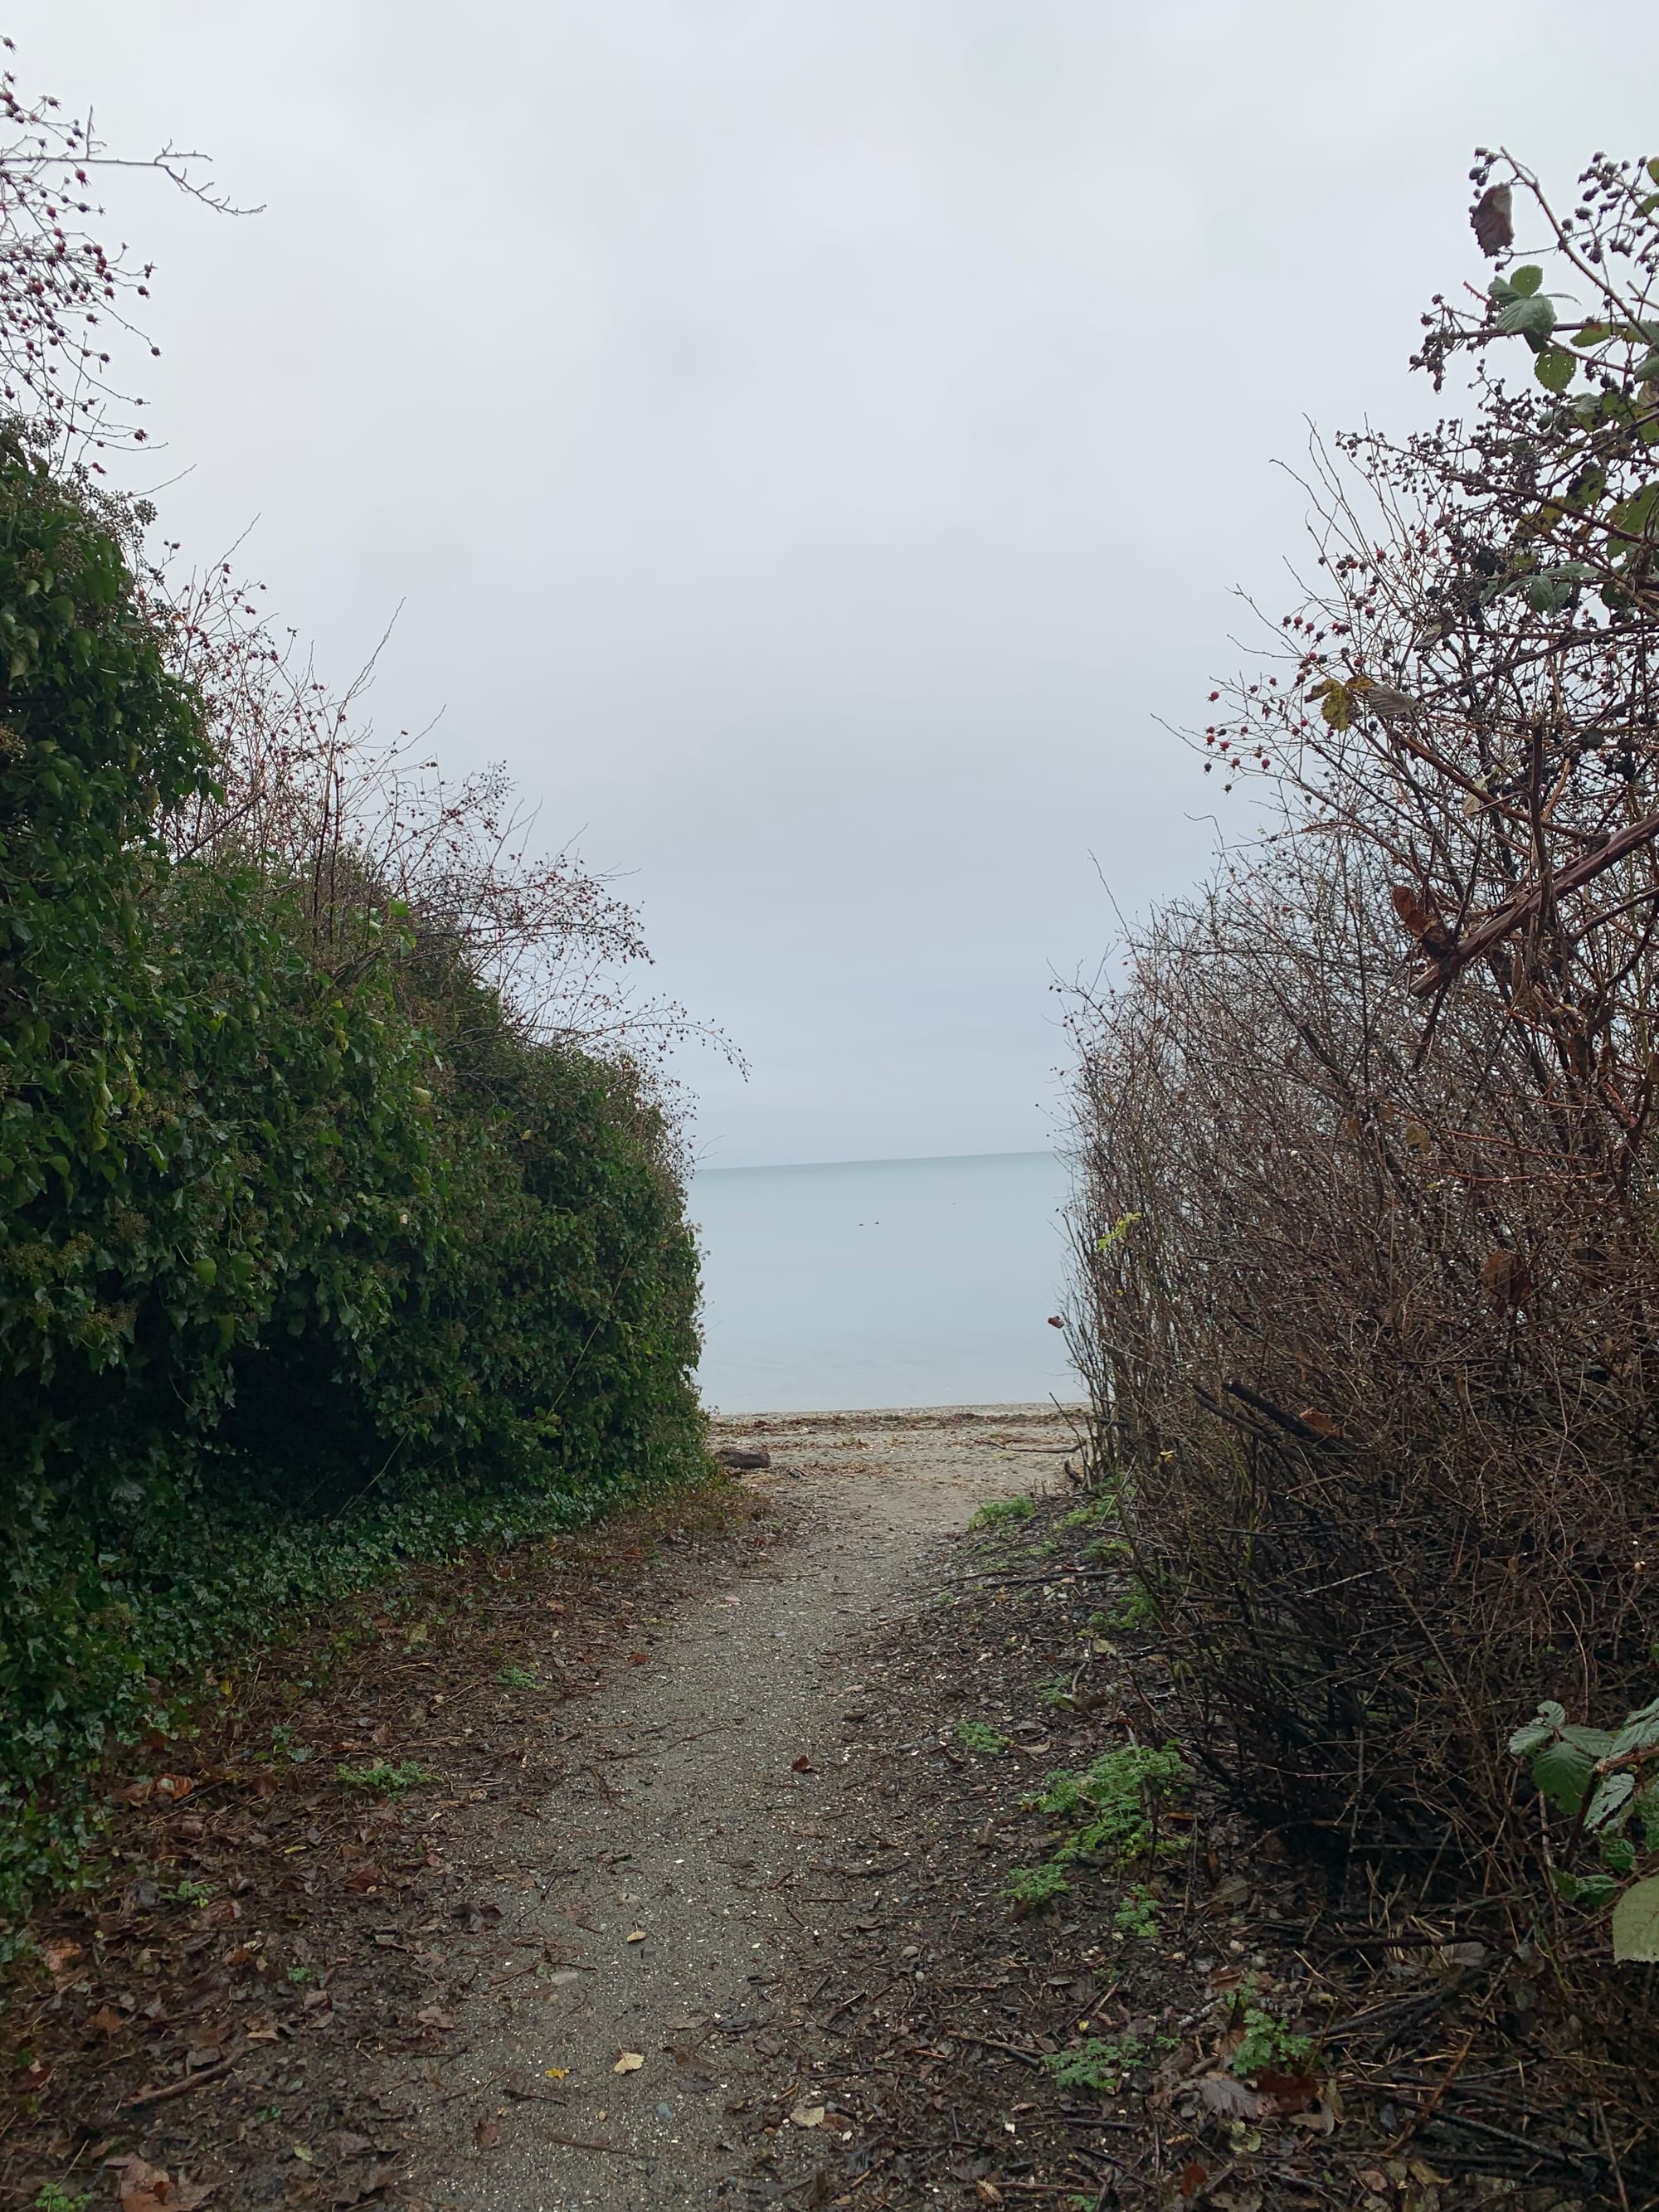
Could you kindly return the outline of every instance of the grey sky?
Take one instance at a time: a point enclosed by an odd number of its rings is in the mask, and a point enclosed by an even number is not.
[[[245,557],[333,674],[351,674],[402,600],[373,703],[382,729],[443,719],[441,748],[458,764],[504,757],[558,842],[628,876],[668,989],[729,1031],[753,1063],[746,1087],[709,1056],[691,1062],[703,1155],[718,1164],[1025,1148],[1045,1141],[1063,1048],[1048,978],[1098,957],[1113,925],[1095,866],[1130,908],[1189,882],[1211,846],[1213,790],[1153,720],[1189,715],[1229,653],[1236,581],[1277,603],[1302,501],[1272,457],[1298,458],[1304,424],[1418,419],[1432,404],[1404,370],[1423,300],[1480,269],[1464,222],[1468,148],[1500,140],[1565,179],[1593,149],[1654,150],[1659,22],[1650,5],[1395,0],[1385,9],[1316,4],[1112,6],[1105,0],[21,0],[10,12],[24,82],[94,106],[112,141],[204,145],[257,221],[219,222],[149,185],[111,195],[124,228],[157,263],[153,429],[167,440],[167,529],[205,557],[259,518]]]

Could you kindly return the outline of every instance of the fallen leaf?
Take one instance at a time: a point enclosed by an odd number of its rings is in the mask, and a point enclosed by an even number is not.
[[[156,1796],[174,1802],[180,1801],[193,1790],[195,1784],[192,1778],[179,1775],[163,1774],[156,1778],[155,1787]]]
[[[44,2091],[52,2078],[52,2068],[36,2058],[22,2069],[21,2081],[26,2092],[32,2094],[37,2094]]]
[[[314,2162],[314,2154],[309,2147],[295,2142],[292,2146],[292,2154],[302,2162],[308,2164]]]
[[[371,1891],[382,1884],[385,1878],[381,1869],[373,1861],[362,1863],[352,1869],[346,1877],[344,1886],[347,1890],[357,1893]]]
[[[191,2212],[210,2195],[210,2185],[190,2183],[182,2175],[175,2184],[165,2170],[154,2167],[135,2153],[105,2162],[115,2173],[122,2212]]]
[[[276,2041],[278,2037],[277,2028],[266,2016],[257,2015],[248,2019],[244,2025],[248,2039],[261,2041]]]
[[[1182,2168],[1179,2179],[1180,2193],[1183,2198],[1191,2198],[1208,2178],[1208,2169],[1194,2160]]]
[[[113,2036],[122,2032],[127,2024],[123,2015],[106,2003],[93,2016],[89,2024],[106,2036]]]
[[[44,1945],[41,1955],[48,1969],[55,1978],[61,1975],[82,1955],[82,1947],[73,1942],[61,1941]]]
[[[986,2179],[980,2179],[975,2185],[975,2193],[981,2202],[989,2203],[1000,2203],[1005,2201],[1001,2191]]]
[[[153,1781],[147,1779],[126,1785],[115,1793],[119,1799],[134,1806],[141,1806],[148,1802],[154,1792],[155,1785]]]
[[[434,2003],[420,2010],[416,2016],[417,2022],[428,2027],[447,2032],[453,2029],[456,2023],[453,2016]]]
[[[1423,2186],[1448,2186],[1449,2177],[1439,2173],[1426,2161],[1419,2159],[1410,2161],[1408,2170],[1411,2176]]]
[[[1312,2076],[1286,2074],[1266,2069],[1253,2076],[1255,2087],[1271,2100],[1273,2111],[1279,2114],[1297,2114],[1311,2109],[1319,2103],[1320,2085]]]
[[[643,2054],[622,2049],[612,2069],[615,2074],[622,2075],[641,2069],[644,2063]]]
[[[648,1655],[641,1652],[634,1652],[629,1655],[629,1662],[636,1666],[642,1666],[648,1663]]]
[[[494,2118],[482,2118],[476,2123],[474,2131],[475,2144],[480,2149],[495,2147],[501,2142],[501,2131],[498,2123]]]
[[[556,2067],[550,2067],[544,2069],[544,2076],[550,2080],[559,2081],[568,2078],[571,2069],[567,2068]]]
[[[789,2115],[792,2124],[805,2129],[812,2129],[823,2125],[826,2118],[826,2109],[823,2106],[802,2106],[794,2109]]]
[[[1261,2118],[1271,2110],[1270,2100],[1228,2072],[1213,2071],[1200,2077],[1196,2086],[1206,2107],[1218,2117],[1230,2119],[1254,2120]]]
[[[636,1928],[629,1932],[626,1939],[627,1942],[630,1944],[643,1942],[646,1939],[646,1931]]]
[[[792,1771],[799,1773],[814,1772],[816,1770],[809,1756],[803,1754],[795,1759],[792,1763]]]

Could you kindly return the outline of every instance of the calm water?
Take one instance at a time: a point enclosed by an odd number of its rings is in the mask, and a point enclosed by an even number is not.
[[[811,1410],[1077,1399],[1079,1389],[1065,1360],[1061,1335],[1045,1321],[1060,1305],[1066,1256],[1059,1212],[1066,1195],[1065,1169],[1048,1152],[702,1171],[694,1179],[690,1211],[704,1251],[705,1349],[698,1376],[705,1402],[725,1412]]]

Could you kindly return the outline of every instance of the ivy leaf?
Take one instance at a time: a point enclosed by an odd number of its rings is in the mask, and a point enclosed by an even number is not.
[[[1659,1961],[1659,1876],[1649,1876],[1627,1888],[1614,1908],[1612,1924],[1613,1955],[1616,1961],[1628,1960],[1647,1963]]]
[[[1559,345],[1551,344],[1537,356],[1534,363],[1534,376],[1546,389],[1555,393],[1562,392],[1571,381],[1577,366],[1577,359],[1573,354]]]

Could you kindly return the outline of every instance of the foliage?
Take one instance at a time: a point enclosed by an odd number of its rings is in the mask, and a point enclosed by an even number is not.
[[[1232,2072],[1243,2078],[1251,2078],[1267,2069],[1295,2074],[1306,2068],[1313,2050],[1313,2038],[1291,2032],[1282,2021],[1255,2002],[1247,2001],[1243,2007],[1242,2035],[1230,2061]]]
[[[1158,1931],[1156,1911],[1158,1900],[1155,1893],[1145,1885],[1139,1885],[1120,1899],[1114,1914],[1115,1926],[1127,1935],[1149,1939],[1155,1937]]]
[[[684,1028],[677,1009],[635,1009],[611,978],[645,955],[632,915],[567,856],[537,862],[499,771],[452,789],[431,764],[373,753],[352,732],[350,707],[294,672],[250,599],[222,568],[177,592],[144,550],[150,508],[112,498],[63,457],[69,441],[119,437],[82,313],[119,319],[126,264],[66,228],[100,154],[88,129],[21,106],[7,78],[0,100],[20,135],[0,149],[0,361],[27,416],[0,423],[0,1925],[18,1923],[40,1890],[70,1879],[97,1823],[96,1772],[115,1747],[179,1720],[212,1662],[416,1557],[581,1522],[704,1466],[694,1392],[696,1281],[678,1131],[633,1051]],[[76,398],[52,374],[54,332],[79,380]]]
[[[962,1719],[957,1725],[957,1734],[958,1741],[967,1749],[990,1755],[1000,1754],[1008,1748],[1008,1738],[987,1724],[972,1719]]]
[[[1597,1911],[1613,1905],[1611,1935],[1614,1960],[1659,1962],[1659,1872],[1629,1880],[1637,1866],[1637,1848],[1628,1831],[1634,1818],[1648,1853],[1659,1847],[1659,1782],[1647,1778],[1659,1754],[1659,1699],[1630,1712],[1616,1732],[1571,1723],[1559,1701],[1540,1703],[1534,1718],[1510,1736],[1510,1753],[1529,1762],[1530,1778],[1548,1805],[1570,1820],[1569,1832],[1552,1870],[1555,1889],[1563,1900]],[[1570,1863],[1583,1841],[1594,1838],[1607,1872],[1576,1873]]]
[[[1055,1855],[1056,1864],[1095,1857],[1120,1867],[1177,1846],[1175,1839],[1158,1834],[1159,1813],[1191,1778],[1176,1746],[1170,1742],[1160,1748],[1130,1744],[1097,1757],[1085,1771],[1060,1771],[1048,1775],[1042,1791],[1026,1799],[1027,1808],[1079,1822]]]
[[[1083,2088],[1108,2097],[1118,2093],[1130,2073],[1146,2057],[1146,2047],[1141,2039],[1130,2033],[1115,2039],[1089,2039],[1073,2050],[1048,2054],[1043,2061],[1060,2088]]]
[[[1036,1510],[1035,1501],[1029,1495],[1018,1494],[987,1500],[977,1508],[970,1518],[969,1525],[972,1530],[993,1528],[1018,1523],[1030,1518]]]
[[[394,1795],[435,1783],[442,1778],[410,1762],[393,1764],[382,1760],[362,1768],[342,1765],[336,1767],[336,1780],[343,1786],[381,1795]]]
[[[1051,1864],[1036,1869],[1015,1869],[1011,1874],[1003,1891],[1018,1914],[1040,1910],[1069,1891],[1069,1881],[1058,1865]]]

